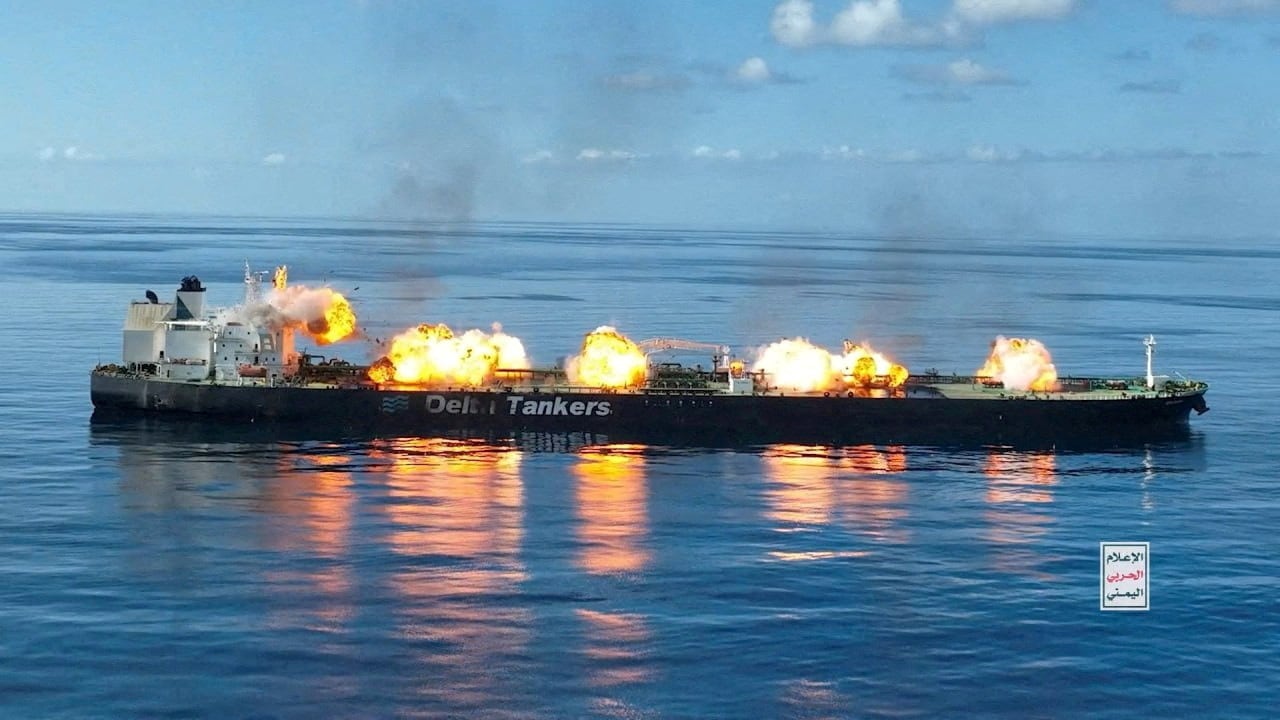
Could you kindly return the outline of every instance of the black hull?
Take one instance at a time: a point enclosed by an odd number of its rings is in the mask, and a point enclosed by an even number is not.
[[[94,372],[90,380],[96,419],[143,414],[191,419],[205,426],[291,429],[312,437],[480,435],[493,437],[535,433],[572,433],[615,441],[673,444],[754,444],[776,442],[850,443],[1095,445],[1114,446],[1187,437],[1189,412],[1204,409],[1203,393],[1171,397],[1112,400],[952,399],[913,396],[890,398],[799,396],[756,396],[582,392],[556,394],[531,392],[276,388],[168,382]]]

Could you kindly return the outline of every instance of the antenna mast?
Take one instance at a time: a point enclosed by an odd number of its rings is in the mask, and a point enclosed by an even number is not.
[[[1153,362],[1154,348],[1157,343],[1153,335],[1149,335],[1145,338],[1143,343],[1146,349],[1146,385],[1149,390],[1154,389],[1155,384],[1153,372]]]

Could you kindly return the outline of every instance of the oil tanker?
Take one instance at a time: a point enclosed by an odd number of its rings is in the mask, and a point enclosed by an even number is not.
[[[632,360],[619,380],[603,381],[574,366],[576,357],[557,367],[507,366],[498,333],[463,348],[459,362],[479,364],[480,372],[404,374],[409,365],[422,361],[386,347],[388,354],[369,366],[295,351],[294,335],[300,331],[321,342],[353,332],[356,322],[344,298],[332,292],[285,285],[281,268],[268,289],[263,274],[245,271],[245,301],[230,309],[205,313],[205,288],[194,275],[184,278],[172,302],[161,302],[153,292],[129,305],[124,327],[122,361],[95,367],[90,376],[91,398],[98,416],[145,415],[232,424],[306,427],[327,435],[573,432],[624,440],[685,442],[722,438],[739,442],[952,443],[1070,442],[1074,439],[1121,443],[1178,437],[1187,432],[1191,412],[1205,413],[1207,383],[1152,374],[1153,337],[1145,339],[1147,374],[1136,377],[1056,377],[1029,382],[982,372],[970,376],[908,373],[904,367],[869,361],[861,346],[846,342],[847,368],[834,361],[823,383],[805,386],[786,382],[781,369],[748,364],[720,345],[663,337],[634,344],[614,332],[607,340],[627,344]],[[710,351],[709,367],[650,361],[652,355],[664,350]],[[435,351],[439,346],[422,344],[434,338],[459,343],[442,325],[416,328],[417,350]]]

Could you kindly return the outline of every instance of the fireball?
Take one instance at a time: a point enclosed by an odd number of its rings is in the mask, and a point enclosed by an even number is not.
[[[327,287],[313,288],[302,285],[286,286],[287,271],[282,267],[277,269],[273,283],[273,289],[268,293],[264,304],[255,306],[248,309],[252,316],[261,316],[268,325],[277,328],[293,328],[304,331],[322,346],[338,342],[355,335],[357,327],[356,316],[349,301],[341,294]]]
[[[976,375],[1001,381],[1007,388],[1018,391],[1048,391],[1056,387],[1057,373],[1048,350],[1039,340],[998,336],[984,365],[977,371]]]
[[[900,386],[907,380],[909,373],[905,367],[890,360],[883,354],[874,350],[867,343],[855,344],[847,340],[844,344],[844,355],[837,358],[838,367],[842,368],[842,376],[847,385],[863,387],[871,387],[878,378],[883,378],[891,388]]]
[[[420,385],[457,385],[478,386],[493,380],[498,369],[527,369],[530,364],[520,340],[501,331],[496,323],[491,334],[475,328],[457,336],[446,324],[422,324],[396,336],[391,342],[389,351],[369,369],[369,378],[380,383],[391,382]]]
[[[356,330],[356,317],[348,300],[341,294],[325,288],[329,294],[328,302],[324,309],[322,317],[307,323],[306,330],[319,344],[324,345],[338,342],[352,335]]]
[[[770,383],[777,387],[801,392],[836,389],[842,385],[850,387],[869,387],[886,384],[890,387],[897,387],[905,383],[909,373],[905,367],[895,363],[866,344],[855,344],[846,340],[843,355],[832,353],[801,338],[794,338],[773,343],[759,351],[753,370],[765,372],[770,378]]]
[[[834,386],[838,374],[833,364],[834,356],[826,350],[810,343],[806,339],[798,338],[786,339],[773,343],[759,351],[752,371],[763,372],[770,378],[770,384],[785,389],[803,392],[827,389]]]
[[[273,275],[273,288],[276,290],[282,290],[286,287],[288,274],[286,265],[282,265],[275,268]]]
[[[643,383],[647,375],[647,358],[635,343],[611,326],[601,326],[586,335],[580,352],[568,360],[565,371],[572,383],[600,387],[626,387]]]

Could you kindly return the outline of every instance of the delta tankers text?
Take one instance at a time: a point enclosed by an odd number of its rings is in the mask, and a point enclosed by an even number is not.
[[[715,435],[742,441],[920,442],[979,441],[1155,436],[1186,426],[1190,412],[1204,413],[1207,383],[1153,374],[1154,337],[1146,340],[1147,373],[1140,377],[1088,378],[1060,377],[1046,347],[1036,340],[999,337],[987,359],[972,376],[914,374],[866,344],[847,341],[840,352],[831,352],[796,337],[758,349],[749,363],[722,345],[666,337],[635,343],[612,326],[587,333],[580,351],[555,368],[533,368],[521,341],[496,327],[457,334],[443,324],[418,324],[377,347],[381,358],[367,366],[297,352],[293,338],[301,333],[319,345],[361,339],[352,305],[333,289],[289,285],[285,268],[278,268],[270,283],[246,267],[244,301],[232,307],[205,312],[205,288],[195,276],[184,277],[173,302],[161,302],[153,292],[130,305],[124,328],[122,361],[93,369],[90,394],[98,411],[210,418],[211,422],[265,422],[297,424],[341,434],[362,433],[431,434],[446,431],[510,432],[547,430],[598,433],[611,437],[683,440]],[[654,361],[664,351],[704,351],[711,355],[710,369]]]

